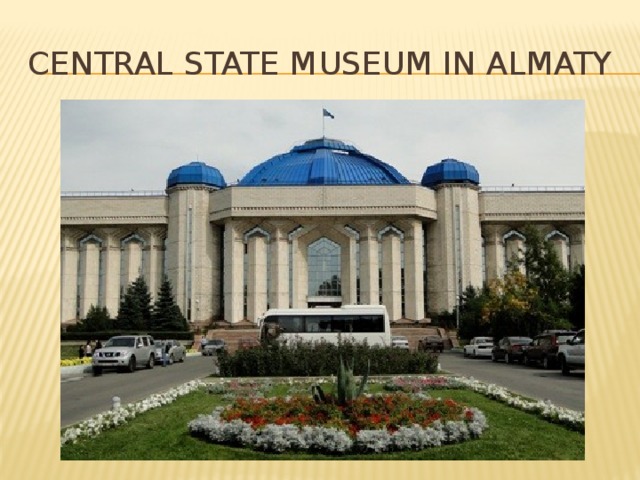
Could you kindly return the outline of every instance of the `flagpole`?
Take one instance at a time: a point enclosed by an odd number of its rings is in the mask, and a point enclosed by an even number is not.
[[[325,136],[325,117],[324,110],[323,108],[322,115],[322,137],[324,140]]]

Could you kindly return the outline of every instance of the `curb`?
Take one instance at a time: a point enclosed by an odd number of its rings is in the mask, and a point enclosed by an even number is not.
[[[70,378],[79,377],[92,373],[92,369],[91,365],[77,365],[75,366],[60,367],[60,374],[62,380]]]

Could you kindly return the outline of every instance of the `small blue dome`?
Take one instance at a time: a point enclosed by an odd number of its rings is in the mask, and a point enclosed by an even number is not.
[[[429,166],[426,170],[421,181],[421,185],[428,187],[433,187],[442,183],[465,183],[479,185],[480,181],[478,172],[474,166],[451,158],[447,158],[436,164]]]
[[[391,166],[369,155],[363,153],[353,146],[340,141],[324,138],[310,140],[301,145],[295,147],[287,153],[278,155],[256,166],[244,177],[240,181],[238,185],[243,186],[323,185],[373,185],[406,184],[410,182]]]
[[[184,165],[172,170],[167,180],[167,189],[182,184],[202,184],[213,187],[220,188],[226,187],[226,183],[222,175],[219,170],[202,162],[195,161],[188,164]]]

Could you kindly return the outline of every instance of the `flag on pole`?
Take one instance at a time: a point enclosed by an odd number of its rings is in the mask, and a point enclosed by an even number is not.
[[[331,117],[329,118],[333,119],[335,118],[333,114],[332,114],[327,110],[323,108],[323,117]]]

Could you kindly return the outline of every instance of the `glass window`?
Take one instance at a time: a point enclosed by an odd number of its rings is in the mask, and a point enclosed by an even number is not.
[[[341,296],[341,249],[339,245],[324,237],[311,244],[308,248],[308,296]]]
[[[280,327],[283,333],[301,333],[305,332],[304,323],[304,318],[301,316],[295,315],[297,316],[279,316],[279,323]]]
[[[361,316],[357,317],[353,323],[353,332],[361,333],[372,332],[384,332],[384,316],[380,315],[370,315],[366,316]]]
[[[307,316],[306,321],[306,332],[313,333],[327,333],[331,331],[331,317],[327,316]]]

